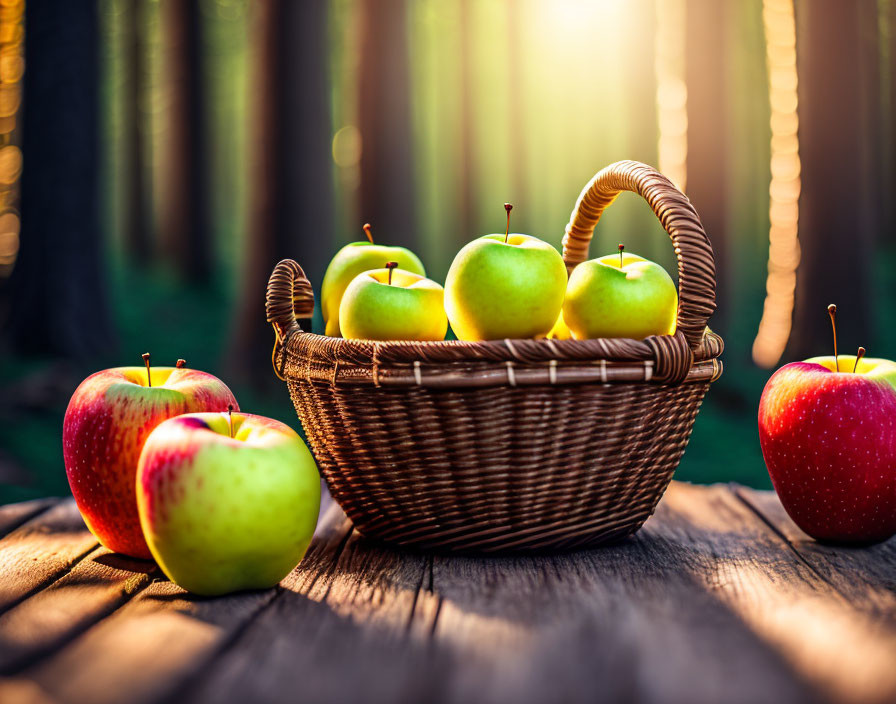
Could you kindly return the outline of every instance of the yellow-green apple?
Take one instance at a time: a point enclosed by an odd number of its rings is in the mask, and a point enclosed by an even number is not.
[[[473,240],[460,250],[451,264],[445,283],[445,307],[452,329],[460,340],[484,340],[510,338],[530,338],[544,336],[554,327],[560,313],[567,281],[566,268],[558,251],[548,243],[528,235],[509,232],[510,207],[507,203],[507,228],[504,234],[489,234]]]
[[[884,540],[896,533],[896,364],[886,359],[862,358],[865,349],[860,348],[860,354],[813,358],[783,366],[770,378],[761,396],[758,419],[761,449],[773,484],[787,513],[804,532],[821,541],[867,544]]]
[[[669,274],[659,265],[634,254],[624,252],[622,244],[618,255],[608,255],[579,264],[570,275],[563,306],[563,317],[576,340],[603,337],[641,339],[654,335],[673,334],[676,326],[677,290]]]
[[[217,595],[241,590],[269,588],[277,584],[304,556],[313,535],[320,506],[320,479],[313,457],[297,433],[279,421],[250,414],[198,413],[179,416],[163,422],[150,434],[141,453],[137,477],[137,495],[141,524],[152,554],[167,576],[186,590],[201,595]]]
[[[63,450],[65,467],[73,495],[87,526],[103,545],[113,551],[140,558],[152,558],[141,530],[135,495],[135,479],[140,452],[147,437],[156,426],[167,419],[187,412],[225,410],[237,402],[228,387],[217,377],[201,371],[179,367],[149,367],[149,355],[144,355],[147,367],[120,367],[95,373],[81,383],[70,400],[63,422]]]
[[[396,262],[388,262],[385,268],[364,272],[356,277],[346,289],[339,309],[340,327],[346,339],[392,340],[444,340],[448,324],[444,308],[444,290],[439,284],[418,274],[396,268]]]
[[[350,243],[339,250],[328,266],[322,283],[321,296],[321,303],[326,335],[339,337],[341,333],[339,314],[340,305],[345,291],[350,283],[361,273],[382,267],[387,261],[395,261],[401,269],[425,277],[425,269],[419,258],[407,248],[374,244],[369,224],[364,224],[364,230],[368,240]]]

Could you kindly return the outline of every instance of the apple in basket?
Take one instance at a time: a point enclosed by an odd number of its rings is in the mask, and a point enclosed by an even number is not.
[[[320,504],[320,479],[314,459],[297,433],[279,421],[251,414],[197,413],[172,418],[159,425],[146,440],[137,471],[137,499],[141,524],[151,552],[167,576],[186,590],[202,595],[217,595],[241,590],[273,587],[294,568],[307,550],[315,528]]]
[[[443,288],[437,283],[420,275],[397,268],[397,262],[388,262],[384,268],[365,272],[354,278],[345,291],[339,310],[340,326],[344,337],[348,339],[393,340],[444,340],[448,324],[443,304],[444,296]]]
[[[460,340],[484,340],[510,338],[531,338],[547,335],[558,321],[567,282],[566,267],[558,251],[551,245],[535,237],[509,232],[511,204],[505,204],[507,223],[505,233],[485,235],[465,245],[455,257],[448,272],[445,285],[445,307],[452,329]]]
[[[896,363],[889,360],[864,358],[864,347],[855,355],[838,355],[836,351],[836,330],[834,326],[834,356],[816,357],[783,366],[770,378],[761,396],[758,419],[761,448],[771,479],[786,511],[802,530],[818,540],[847,543],[871,543],[885,540],[896,533]],[[836,309],[833,304],[829,309],[833,325]]]
[[[402,270],[425,277],[425,270],[421,261],[414,253],[405,248],[375,244],[372,235],[370,224],[365,224],[363,228],[368,241],[353,242],[340,249],[330,262],[324,276],[321,291],[321,305],[326,335],[339,337],[342,333],[339,314],[341,301],[349,284],[361,273],[382,267],[385,262],[395,261]]]
[[[624,246],[620,243],[618,255],[608,255],[579,264],[570,276],[563,305],[563,319],[575,339],[582,339],[603,337],[641,339],[653,335],[674,334],[678,302],[675,284],[663,267],[635,254],[624,252]]]
[[[97,372],[81,383],[70,400],[63,422],[63,452],[66,471],[73,495],[87,526],[102,544],[110,550],[136,557],[149,559],[151,555],[141,530],[135,495],[135,480],[139,456],[145,440],[155,427],[168,418],[193,411],[222,411],[237,404],[233,394],[221,380],[211,374],[186,368],[180,359],[177,367],[150,367],[149,353],[143,355],[146,367],[120,367]]]

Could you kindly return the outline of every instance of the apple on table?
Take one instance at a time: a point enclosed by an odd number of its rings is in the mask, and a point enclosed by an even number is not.
[[[185,367],[181,359],[175,367],[151,367],[148,353],[143,355],[145,367],[120,367],[97,372],[82,382],[73,394],[66,411],[63,426],[63,455],[67,476],[77,505],[88,527],[102,545],[113,551],[148,560],[151,554],[141,530],[136,501],[135,484],[138,460],[145,440],[152,430],[163,421],[174,416],[195,411],[225,411],[229,406],[238,407],[233,394],[221,380],[210,374]]]
[[[425,269],[418,256],[404,247],[387,246],[374,243],[370,223],[363,226],[368,241],[353,242],[341,248],[333,258],[328,266],[323,279],[321,291],[321,305],[325,328],[325,334],[329,336],[338,336],[342,335],[339,314],[341,300],[349,284],[360,274],[366,271],[382,268],[385,262],[395,261],[402,270],[425,277]]]
[[[663,267],[642,257],[624,251],[624,245],[620,244],[618,255],[608,255],[580,263],[570,276],[563,305],[563,319],[575,339],[584,339],[604,337],[641,339],[654,335],[669,335],[675,332],[678,302],[676,285]]]
[[[761,396],[758,418],[761,449],[773,484],[787,513],[804,532],[820,541],[866,544],[885,540],[896,533],[896,363],[889,360],[864,357],[864,347],[855,355],[838,355],[836,351],[836,331],[834,327],[835,354],[783,365],[768,381]],[[836,307],[832,305],[829,309],[833,325]]]
[[[295,430],[277,420],[251,414],[193,413],[170,419],[158,425],[146,440],[137,471],[137,498],[140,519],[151,553],[170,580],[198,595],[217,595],[243,590],[273,587],[303,558],[314,533],[320,507],[320,477],[313,457]]]
[[[444,290],[439,284],[423,276],[397,268],[398,262],[388,262],[384,268],[364,272],[356,277],[345,290],[339,310],[340,326],[343,335],[346,339],[439,341],[445,339],[448,323],[444,309]]]
[[[485,235],[470,242],[459,251],[451,265],[445,282],[445,307],[452,329],[460,340],[486,340],[510,338],[533,338],[547,335],[558,320],[567,283],[566,267],[558,251],[551,245],[539,239],[525,234],[509,233],[510,213],[512,207],[509,203],[504,205],[508,216],[505,233]]]

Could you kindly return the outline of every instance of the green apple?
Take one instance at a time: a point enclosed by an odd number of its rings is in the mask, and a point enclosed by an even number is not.
[[[447,275],[445,287],[445,306],[452,329],[460,340],[482,340],[512,338],[532,338],[546,335],[554,326],[560,313],[567,281],[566,268],[558,251],[551,245],[535,237],[514,233],[485,235],[465,245],[454,259]]]
[[[448,324],[444,308],[444,290],[439,284],[418,274],[396,268],[394,262],[390,262],[388,267],[365,272],[357,276],[345,290],[339,312],[340,329],[346,339],[390,340],[444,340]]]
[[[673,334],[676,326],[677,302],[677,291],[671,276],[659,265],[629,252],[600,257],[579,264],[570,275],[563,306],[563,317],[576,340],[602,337],[642,339],[654,335]]]
[[[273,587],[296,566],[307,550],[315,528],[320,504],[320,479],[314,459],[300,437],[288,426],[273,419],[239,413],[194,413],[174,417],[158,425],[145,441],[137,469],[137,502],[142,528],[152,555],[169,578],[188,591],[201,595],[217,595],[236,591]]]
[[[364,228],[370,241],[353,242],[340,249],[329,264],[323,280],[321,292],[321,303],[326,335],[337,337],[341,335],[339,316],[339,309],[344,292],[353,279],[363,272],[383,267],[387,262],[395,261],[402,270],[425,276],[425,269],[419,258],[407,248],[374,244],[368,224]]]

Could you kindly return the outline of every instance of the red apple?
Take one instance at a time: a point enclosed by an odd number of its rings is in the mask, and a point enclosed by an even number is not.
[[[152,556],[142,533],[136,499],[136,476],[138,460],[146,438],[154,428],[166,419],[186,413],[202,411],[227,411],[229,405],[238,408],[233,394],[223,382],[211,374],[186,368],[152,367],[150,376],[147,368],[121,367],[95,373],[82,382],[71,399],[65,415],[63,429],[63,447],[65,467],[73,495],[87,526],[103,545],[113,551],[150,560]]]
[[[841,354],[836,362],[834,357],[821,357],[785,365],[770,378],[762,394],[759,409],[759,432],[762,451],[771,479],[785,509],[800,529],[818,540],[835,542],[870,543],[885,540],[896,533],[896,363],[880,359],[861,359],[857,364],[855,356]]]

